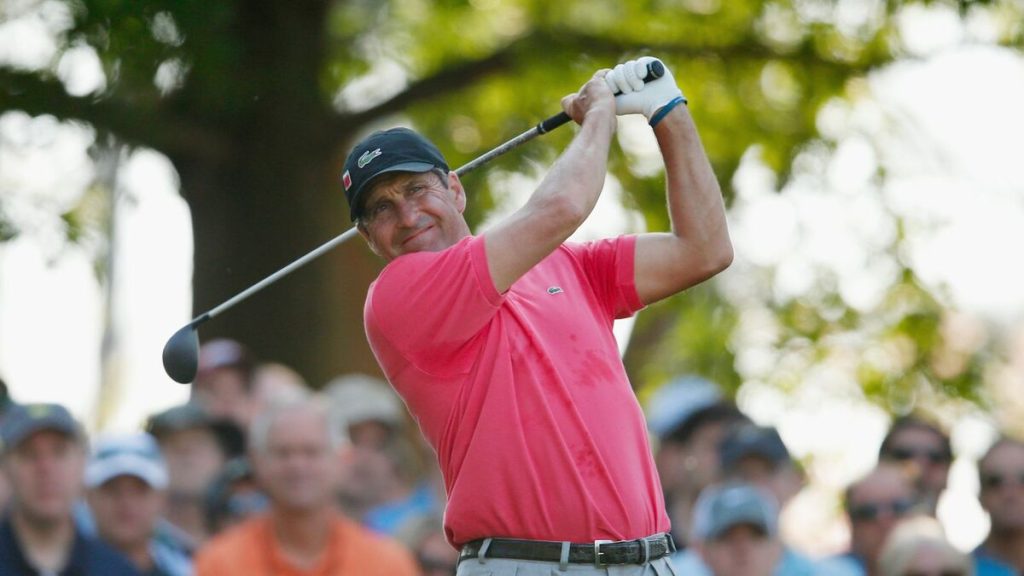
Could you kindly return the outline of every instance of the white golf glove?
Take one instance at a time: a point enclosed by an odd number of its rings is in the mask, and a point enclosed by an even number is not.
[[[616,98],[616,115],[622,115],[643,113],[653,127],[665,115],[657,113],[668,105],[675,106],[681,103],[685,104],[686,100],[667,67],[665,67],[663,76],[646,84],[642,78],[647,75],[647,64],[657,59],[649,56],[619,64],[604,77],[612,91],[620,93]]]

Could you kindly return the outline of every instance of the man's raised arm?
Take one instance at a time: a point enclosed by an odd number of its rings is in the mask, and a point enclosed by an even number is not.
[[[623,93],[617,99],[617,114],[643,113],[652,125],[665,163],[667,204],[672,228],[671,232],[639,235],[636,246],[635,276],[637,290],[642,302],[649,304],[672,295],[709,278],[728,267],[734,255],[728,232],[721,190],[704,151],[694,123],[686,106],[686,101],[667,68],[663,77],[646,85],[635,78],[651,58],[647,57],[620,65],[607,75],[608,82]]]
[[[615,103],[611,90],[603,78],[606,71],[600,71],[577,92],[562,99],[563,108],[581,127],[574,139],[524,206],[484,234],[489,270],[497,291],[504,292],[520,277],[551,253],[579,227],[593,210],[604,184],[611,140],[616,128]]]

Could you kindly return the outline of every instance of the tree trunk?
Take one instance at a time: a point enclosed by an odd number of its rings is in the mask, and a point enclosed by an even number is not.
[[[197,314],[216,306],[350,227],[339,177],[340,162],[332,152],[291,144],[283,139],[262,138],[251,143],[239,142],[240,160],[226,164],[178,164],[192,210],[195,242],[194,307]],[[318,258],[203,326],[200,331],[201,342],[220,336],[231,337],[249,346],[261,360],[284,362],[299,371],[314,388],[340,373],[353,371],[380,374],[364,336],[362,313],[366,290],[381,265],[359,237]]]

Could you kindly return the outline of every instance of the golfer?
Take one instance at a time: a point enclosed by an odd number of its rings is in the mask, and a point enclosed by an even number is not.
[[[458,574],[610,574],[669,574],[670,529],[641,411],[622,364],[612,330],[613,321],[707,279],[730,265],[732,253],[721,194],[683,97],[670,72],[647,84],[640,79],[650,57],[598,71],[579,91],[562,99],[562,108],[580,127],[576,136],[523,207],[479,236],[472,234],[463,215],[468,199],[462,183],[433,144],[409,129],[375,132],[357,145],[346,160],[343,182],[351,213],[363,238],[388,263],[368,291],[364,314],[369,343],[384,373],[404,400],[437,455],[448,497],[444,523],[448,541],[461,550]],[[565,242],[590,214],[602,190],[617,115],[644,113],[655,133],[667,171],[667,204],[673,232],[622,236],[583,244]]]

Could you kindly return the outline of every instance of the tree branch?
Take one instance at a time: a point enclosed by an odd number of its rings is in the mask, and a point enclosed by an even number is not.
[[[421,101],[471,85],[482,77],[513,66],[516,61],[516,53],[537,40],[537,33],[531,33],[508,44],[482,59],[462,62],[439,70],[434,74],[420,79],[410,84],[406,89],[389,99],[363,111],[342,114],[337,118],[333,132],[339,135],[340,141],[355,128],[382,116],[396,112]]]
[[[339,145],[355,129],[370,121],[442,94],[467,87],[484,76],[519,65],[528,58],[519,58],[525,54],[550,54],[552,50],[593,54],[604,54],[618,59],[625,53],[643,50],[660,55],[670,55],[692,59],[751,60],[777,60],[798,62],[820,69],[845,71],[849,73],[865,73],[885,63],[878,58],[849,63],[821,58],[809,41],[787,53],[780,53],[752,38],[726,46],[701,46],[673,43],[644,43],[576,32],[568,29],[535,30],[482,59],[464,62],[438,70],[435,74],[413,82],[403,91],[389,99],[363,111],[338,115],[330,131]]]
[[[100,97],[77,97],[69,95],[58,80],[35,73],[23,72],[0,67],[0,110],[21,110],[31,115],[49,114],[64,120],[80,120],[90,124],[100,131],[110,131],[127,143],[150,147],[170,155],[202,155],[215,158],[227,157],[230,147],[220,135],[171,114],[159,107],[153,107],[107,95]]]

